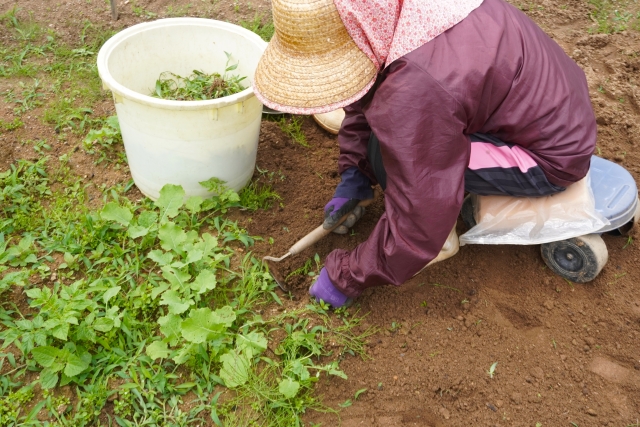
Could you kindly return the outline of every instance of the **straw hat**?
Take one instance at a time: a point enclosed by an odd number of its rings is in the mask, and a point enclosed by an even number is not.
[[[377,72],[376,66],[357,46],[348,33],[332,0],[272,0],[273,17],[275,33],[261,59],[257,68],[254,81],[254,88],[257,96],[267,106],[284,112],[311,114],[329,111],[350,104],[364,95],[374,82]]]

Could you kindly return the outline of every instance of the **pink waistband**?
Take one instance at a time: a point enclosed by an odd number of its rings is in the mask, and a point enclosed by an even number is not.
[[[468,168],[474,170],[492,168],[510,168],[517,167],[525,174],[529,169],[538,165],[525,150],[517,146],[497,146],[490,143],[482,142],[471,142],[471,149],[470,160]]]

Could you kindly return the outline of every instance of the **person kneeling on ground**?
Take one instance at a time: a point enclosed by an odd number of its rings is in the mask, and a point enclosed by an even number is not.
[[[561,191],[587,174],[596,140],[596,125],[584,72],[525,14],[502,0],[272,0],[275,34],[259,63],[254,82],[255,93],[267,107],[294,114],[318,114],[344,107],[346,115],[338,136],[340,155],[338,165],[342,178],[331,201],[325,207],[325,226],[331,226],[363,200],[373,196],[371,185],[379,184],[384,191],[385,211],[369,238],[350,252],[339,248],[329,254],[318,278],[310,289],[311,295],[338,308],[368,288],[387,284],[400,285],[433,261],[446,258],[439,255],[447,240],[456,239],[455,226],[465,191],[481,195],[547,196]],[[354,221],[335,230],[344,233]],[[361,216],[359,208],[351,219]]]

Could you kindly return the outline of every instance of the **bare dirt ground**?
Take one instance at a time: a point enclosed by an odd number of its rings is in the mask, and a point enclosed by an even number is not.
[[[571,284],[555,275],[542,263],[538,246],[464,246],[455,257],[429,268],[399,288],[387,287],[368,290],[353,308],[369,314],[366,322],[382,331],[370,339],[369,360],[349,358],[341,363],[349,380],[322,380],[317,388],[327,404],[340,410],[339,416],[310,412],[306,421],[329,426],[441,426],[636,426],[640,417],[640,298],[638,294],[640,248],[637,242],[630,243],[624,238],[605,236],[610,260],[598,278],[588,285]],[[631,29],[613,34],[594,33],[593,5],[583,1],[538,0],[528,3],[516,3],[566,50],[586,72],[599,129],[597,154],[624,165],[638,181],[640,174],[640,32]],[[282,206],[252,214],[237,213],[239,219],[251,234],[274,238],[274,245],[257,244],[257,255],[279,255],[321,221],[321,211],[339,179],[335,166],[338,154],[336,138],[319,129],[309,117],[303,126],[310,148],[295,144],[274,122],[263,121],[257,164],[260,169],[274,172],[273,188],[282,196]],[[232,21],[251,20],[256,13],[269,17],[269,2],[262,0],[249,1],[149,0],[119,2],[120,19],[113,23],[104,1],[75,0],[42,2],[38,0],[0,0],[0,14],[17,5],[70,39],[77,38],[84,20],[119,29],[147,19],[185,15]],[[332,236],[282,265],[285,270],[295,270],[316,253],[323,259],[334,247],[352,248],[365,239],[384,207],[378,200],[349,236]],[[53,137],[53,127],[43,124],[35,111],[21,129],[0,136],[0,172],[26,153],[18,141]],[[126,182],[129,178],[126,170],[93,170],[92,162],[75,153],[80,173],[104,182]],[[291,282],[293,298],[285,303],[290,307],[306,304],[310,278],[295,277]],[[487,372],[493,362],[499,362],[492,379]],[[3,120],[12,120],[10,109],[0,112]],[[108,111],[114,108],[107,101],[100,107]],[[355,399],[355,392],[367,389]]]

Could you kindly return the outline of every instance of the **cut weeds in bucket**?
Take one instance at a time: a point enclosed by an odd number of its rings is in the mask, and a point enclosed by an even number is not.
[[[162,73],[156,82],[155,88],[152,96],[170,100],[187,101],[216,99],[242,92],[246,87],[241,83],[246,77],[241,77],[237,75],[228,75],[227,73],[236,69],[238,64],[228,65],[232,55],[226,52],[227,58],[224,74],[215,73],[207,74],[202,71],[196,70],[188,77],[183,77],[168,71]]]

